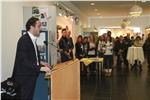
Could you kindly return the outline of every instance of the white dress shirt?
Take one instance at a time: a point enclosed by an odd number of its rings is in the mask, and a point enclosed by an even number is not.
[[[37,61],[37,65],[39,65],[39,64],[38,56],[37,49],[36,45],[37,37],[33,35],[33,34],[28,31],[28,33],[31,39],[35,49],[36,57]]]

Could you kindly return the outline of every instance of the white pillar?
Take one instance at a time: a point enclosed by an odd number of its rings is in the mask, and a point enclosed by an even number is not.
[[[48,41],[54,43],[52,44],[57,45],[56,40],[57,33],[56,30],[56,16],[57,18],[56,6],[49,6],[49,16],[51,16],[51,17],[48,21],[48,32],[49,30],[48,38],[49,36]],[[57,62],[57,48],[56,47],[49,44],[49,46],[47,47],[49,47],[48,51],[49,59],[48,59],[50,64],[53,65],[55,65]]]

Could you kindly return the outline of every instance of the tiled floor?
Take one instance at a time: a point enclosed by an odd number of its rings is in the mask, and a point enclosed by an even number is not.
[[[102,76],[101,74],[85,75],[81,75],[81,100],[150,100],[150,71],[149,73],[145,67],[142,72],[137,71],[128,71],[124,69],[118,70],[115,68],[114,67],[113,74],[111,77]]]

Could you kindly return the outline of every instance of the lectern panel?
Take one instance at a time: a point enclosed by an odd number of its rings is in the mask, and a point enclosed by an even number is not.
[[[56,70],[52,72],[51,77],[51,100],[80,100],[80,67],[79,60],[72,60],[74,61],[70,61],[60,64],[59,64],[55,66]]]

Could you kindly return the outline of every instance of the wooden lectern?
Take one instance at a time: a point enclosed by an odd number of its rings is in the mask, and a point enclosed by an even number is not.
[[[55,66],[52,72],[50,78],[51,76],[51,100],[80,100],[80,61],[76,59],[77,60],[73,60],[66,62],[55,65]]]

